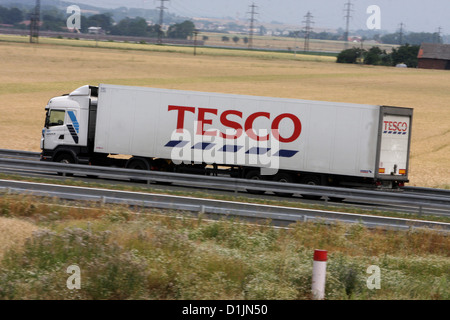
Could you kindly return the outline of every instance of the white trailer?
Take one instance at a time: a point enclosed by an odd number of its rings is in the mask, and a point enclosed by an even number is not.
[[[41,141],[42,160],[85,164],[109,165],[113,162],[112,155],[124,155],[129,157],[120,164],[127,168],[208,174],[225,173],[235,177],[326,185],[371,186],[395,188],[408,181],[408,169],[413,109],[408,108],[238,95],[174,90],[101,84],[97,87],[84,85],[67,95],[51,99],[46,107],[47,115]]]

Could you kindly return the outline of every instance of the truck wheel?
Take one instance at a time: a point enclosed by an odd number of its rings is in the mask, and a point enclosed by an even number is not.
[[[142,159],[133,159],[133,158],[129,160],[126,165],[126,168],[130,169],[139,170],[150,170],[148,163],[146,163],[146,161]],[[146,180],[132,179],[129,180],[132,182],[139,183],[143,183],[147,182]]]
[[[75,163],[73,156],[67,153],[63,153],[57,157],[56,158],[54,162],[64,163],[68,164]],[[66,176],[70,177],[74,175],[70,173],[68,173],[58,172],[57,174],[61,176]]]
[[[274,176],[273,181],[285,183],[292,183],[293,181],[293,180],[292,176],[286,173],[279,173]],[[285,197],[289,197],[293,196],[293,193],[276,192],[274,193],[278,196]]]
[[[300,179],[300,183],[310,185],[321,185],[321,181],[319,176],[313,175],[306,175]],[[318,195],[310,195],[304,194],[306,195],[302,195],[303,198],[311,200],[317,200],[321,199],[322,196]]]
[[[253,170],[251,171],[250,171],[246,174],[245,179],[254,180],[262,180],[262,178],[258,171],[257,170]],[[258,190],[246,189],[247,192],[251,194],[264,194],[265,192],[266,191],[260,190]]]

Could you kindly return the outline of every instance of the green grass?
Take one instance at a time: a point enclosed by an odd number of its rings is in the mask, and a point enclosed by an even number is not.
[[[318,248],[328,250],[326,300],[355,299],[435,299],[446,300],[450,299],[449,248],[448,237],[429,231],[399,232],[366,229],[359,225],[328,225],[317,223],[304,223],[292,225],[290,229],[275,229],[267,225],[252,225],[235,220],[219,221],[206,221],[202,217],[194,218],[175,212],[130,209],[125,207],[110,206],[77,208],[55,202],[33,206],[33,200],[28,197],[7,196],[2,199],[2,212],[12,219],[26,218],[41,228],[28,238],[24,246],[10,248],[0,263],[0,299],[249,299],[311,299],[312,251]],[[381,289],[369,290],[366,285],[367,269],[372,264],[381,268]],[[70,265],[77,265],[81,271],[81,289],[67,289],[66,282],[69,276],[66,271]]]

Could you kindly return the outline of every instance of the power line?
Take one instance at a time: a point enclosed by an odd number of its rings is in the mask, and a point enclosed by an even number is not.
[[[30,43],[33,43],[35,38],[37,44],[39,40],[40,11],[40,0],[36,0],[36,4],[34,10],[34,11],[30,16]]]
[[[168,8],[164,7],[164,2],[168,1],[170,0],[158,0],[161,2],[160,7],[157,8],[160,9],[159,19],[159,23],[158,40],[158,44],[161,44],[162,42],[162,36],[163,32],[162,29],[163,23],[163,19],[164,9],[166,9]]]
[[[351,17],[352,8],[353,4],[352,5],[351,0],[347,0],[349,1],[344,5],[345,16],[344,17],[346,20],[346,27],[344,35],[345,47],[346,50],[348,47],[349,28],[349,25]]]
[[[302,22],[306,25],[305,26],[303,29],[304,35],[305,35],[304,52],[309,51],[309,46],[310,34],[312,30],[312,29],[311,25],[315,22],[312,21],[313,15],[312,17],[311,12],[307,11],[309,12],[303,17],[307,19],[306,20]]]
[[[254,19],[255,14],[259,14],[254,10],[258,7],[253,3],[249,6],[251,9],[251,11],[246,13],[250,13],[251,15],[250,21],[249,36],[248,48],[251,49],[252,49],[253,43],[253,39],[254,27],[255,17]]]

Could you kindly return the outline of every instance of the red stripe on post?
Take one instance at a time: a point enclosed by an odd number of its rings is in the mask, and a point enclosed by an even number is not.
[[[314,261],[327,261],[327,251],[325,250],[317,250],[317,248],[314,252]]]

